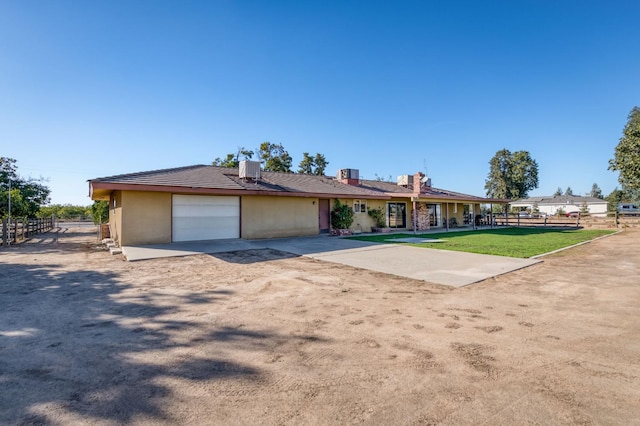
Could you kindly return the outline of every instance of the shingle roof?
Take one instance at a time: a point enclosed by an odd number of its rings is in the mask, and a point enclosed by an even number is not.
[[[98,182],[128,184],[145,185],[178,186],[197,188],[238,189],[242,189],[242,187],[228,178],[222,173],[221,168],[202,165],[194,165],[185,167],[124,174],[93,179],[89,182]]]
[[[321,194],[333,196],[372,198],[409,197],[413,196],[413,190],[390,182],[367,180],[360,180],[358,185],[348,185],[332,177],[290,173],[262,172],[259,181],[240,179],[237,168],[228,168],[205,165],[194,165],[185,167],[117,175],[93,179],[89,181],[92,189],[99,188],[103,193],[124,185],[128,188],[139,185],[141,190],[153,186],[155,191],[159,187],[167,187],[167,191],[179,188],[237,191],[240,195],[243,191],[259,192],[288,194]],[[449,200],[487,202],[491,201],[484,198],[435,188],[424,188],[419,197]]]
[[[225,169],[225,175],[230,179],[247,190],[290,192],[305,193],[312,193],[336,195],[369,196],[374,196],[379,195],[363,187],[348,185],[330,177],[289,173],[261,172],[261,178],[257,181],[246,181],[238,177],[238,169]]]

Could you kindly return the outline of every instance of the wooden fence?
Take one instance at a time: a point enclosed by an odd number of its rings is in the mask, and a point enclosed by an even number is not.
[[[55,221],[55,217],[53,216],[48,218],[32,219],[13,219],[9,222],[7,219],[3,219],[1,224],[2,246],[5,246],[25,240],[31,236],[49,231],[54,227]]]
[[[587,214],[581,214],[574,217],[559,216],[525,217],[511,214],[507,216],[501,215],[494,216],[494,225],[499,226],[545,227],[563,227],[586,228],[617,228],[640,227],[640,214],[626,214],[610,213],[605,216],[594,216]]]
[[[580,216],[573,217],[559,216],[529,217],[525,217],[511,214],[507,216],[501,215],[496,215],[494,218],[494,224],[498,226],[512,226],[535,227],[574,227],[576,228],[580,226]]]

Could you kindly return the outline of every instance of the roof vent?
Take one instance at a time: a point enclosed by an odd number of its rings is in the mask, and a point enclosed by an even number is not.
[[[258,181],[261,175],[261,171],[260,162],[247,160],[242,160],[239,164],[239,177],[243,179],[252,179]]]

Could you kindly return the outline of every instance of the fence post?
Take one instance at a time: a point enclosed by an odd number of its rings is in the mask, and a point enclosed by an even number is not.
[[[4,218],[2,220],[2,245],[6,247],[8,244],[7,239],[8,229],[7,220],[8,219]]]

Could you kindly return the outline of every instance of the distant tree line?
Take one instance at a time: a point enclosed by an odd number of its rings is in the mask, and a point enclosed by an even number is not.
[[[9,201],[11,210],[11,216],[15,218],[38,218],[49,217],[53,215],[60,219],[92,219],[97,223],[103,223],[108,221],[108,203],[104,201],[96,201],[92,206],[80,206],[68,204],[59,204],[49,205],[50,189],[44,184],[45,178],[24,178],[18,174],[17,160],[7,157],[0,157],[0,218],[7,218],[9,214]]]
[[[275,172],[293,173],[292,166],[293,160],[291,156],[282,144],[276,144],[267,141],[262,143],[257,150],[250,150],[244,147],[239,147],[236,152],[227,154],[224,158],[218,157],[213,160],[212,165],[221,167],[238,168],[241,160],[252,160],[256,156],[256,160],[261,162],[263,170]],[[303,157],[298,166],[297,173],[313,175],[324,175],[327,167],[329,163],[323,154],[317,153],[313,156],[307,152],[303,152]]]
[[[18,173],[15,159],[6,157],[0,157],[0,217],[4,218],[9,215],[9,202],[11,206],[11,215],[17,217],[24,217],[35,218],[41,206],[49,202],[50,189],[44,183],[44,178],[37,179],[21,177]]]
[[[85,206],[66,204],[56,204],[44,206],[40,208],[36,216],[39,217],[49,217],[55,215],[57,219],[66,220],[93,220],[96,224],[108,222],[109,218],[108,202],[104,201],[95,201],[91,206]]]

